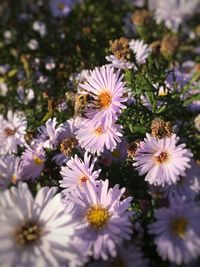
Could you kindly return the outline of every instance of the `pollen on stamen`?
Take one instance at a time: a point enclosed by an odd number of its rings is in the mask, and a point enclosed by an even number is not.
[[[38,156],[34,155],[33,158],[36,165],[41,165],[44,161],[40,158]]]
[[[100,93],[99,97],[98,101],[99,99],[99,104],[100,108],[106,108],[111,104],[112,98],[111,94],[109,92],[105,91],[104,91]]]
[[[105,208],[100,205],[93,205],[87,210],[86,215],[87,220],[91,227],[96,228],[94,229],[99,230],[103,228],[107,225],[108,221],[109,221],[110,215],[107,209],[108,208]]]
[[[179,218],[177,218],[172,221],[171,228],[172,232],[180,238],[183,238],[181,239],[185,238],[186,232],[187,227],[188,223],[186,219],[187,218],[181,217]]]
[[[4,130],[4,131],[7,137],[11,136],[15,134],[15,130],[13,130],[8,127]]]
[[[96,131],[94,131],[96,135],[100,135],[103,134],[103,129],[100,125],[99,127],[94,130]]]
[[[160,163],[160,164],[165,162],[168,161],[169,157],[168,153],[166,152],[161,152],[160,155],[155,157],[155,161],[158,163]]]
[[[84,175],[79,178],[80,184],[84,184],[88,181],[88,177],[85,175]]]
[[[37,242],[40,238],[42,234],[42,230],[40,226],[37,224],[33,222],[24,222],[18,229],[15,234],[15,240],[18,245],[22,246],[30,244]]]

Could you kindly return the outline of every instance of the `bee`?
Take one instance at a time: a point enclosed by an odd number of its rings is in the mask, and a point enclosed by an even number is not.
[[[87,93],[77,93],[75,96],[74,112],[75,110],[74,115],[75,117],[79,115],[80,116],[85,117],[85,113],[87,109],[89,106],[90,102],[92,99],[91,95]]]
[[[74,110],[74,118],[78,116],[85,117],[85,115],[87,108],[91,107],[91,103],[92,104],[94,105],[95,101],[94,102],[94,97],[93,95],[88,93],[88,92],[83,91],[81,92],[75,93],[71,92],[67,92],[66,95],[66,100],[69,105],[70,103],[70,106],[73,106]]]

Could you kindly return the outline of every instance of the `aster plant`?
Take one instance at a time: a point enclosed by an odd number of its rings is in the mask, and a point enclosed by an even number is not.
[[[183,266],[200,267],[200,237],[199,220],[200,180],[200,114],[200,48],[199,44],[200,30],[199,1],[179,0],[136,0],[132,1],[122,0],[101,1],[85,0],[10,1],[2,0],[0,4],[0,152],[0,266],[11,267],[43,267],[47,266],[68,267],[160,267]]]

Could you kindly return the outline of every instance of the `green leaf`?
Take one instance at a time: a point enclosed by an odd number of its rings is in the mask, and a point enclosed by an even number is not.
[[[162,106],[156,109],[155,113],[158,114],[160,114],[164,112],[165,110],[166,112],[167,106],[165,105]]]
[[[188,105],[189,104],[193,102],[194,101],[200,100],[200,94],[198,94],[200,93],[196,94],[188,98],[184,101],[184,104]]]

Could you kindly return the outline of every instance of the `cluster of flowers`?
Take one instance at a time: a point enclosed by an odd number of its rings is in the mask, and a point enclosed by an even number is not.
[[[148,234],[152,236],[157,252],[161,259],[180,265],[190,262],[200,257],[200,214],[198,197],[200,192],[200,172],[192,153],[175,133],[177,125],[172,129],[169,123],[159,118],[153,120],[150,133],[146,133],[144,140],[136,140],[129,144],[123,132],[123,126],[119,124],[120,115],[128,107],[136,105],[136,100],[124,77],[124,71],[140,71],[153,52],[153,47],[138,39],[127,39],[123,37],[110,42],[111,54],[106,57],[108,64],[80,72],[77,96],[79,110],[78,115],[59,124],[56,117],[51,118],[38,128],[34,136],[29,137],[28,122],[23,112],[8,110],[6,118],[0,115],[0,260],[0,266],[8,267],[13,266],[40,266],[77,267],[82,266],[99,267],[106,266],[147,267],[150,263],[141,250],[143,237],[137,238],[138,231],[143,236],[143,230],[134,207],[135,200],[124,187],[122,189],[119,184],[112,186],[107,176],[102,175],[101,166],[109,167],[113,161],[131,161],[132,170],[138,172],[138,181],[143,178],[147,183],[150,196],[161,198],[161,208],[154,205],[150,224],[146,228]],[[177,93],[183,101],[188,97],[198,93],[200,89],[183,91],[184,86],[189,84],[197,71],[195,62],[185,62],[180,66],[176,66],[169,70],[165,82],[165,87],[155,84],[153,94],[160,97],[156,104],[157,108],[167,104],[161,97],[170,94]],[[191,2],[170,0],[170,8],[176,4],[176,15],[166,16],[165,1],[149,1],[149,10],[153,12],[157,23],[164,21],[168,28],[177,30],[180,25],[199,5],[198,1]],[[68,16],[74,4],[82,1],[58,0],[50,0],[51,13],[55,18]],[[49,161],[55,166],[59,177],[58,187],[54,186],[52,175],[48,180],[49,187],[37,182],[43,179]],[[33,24],[33,29],[43,37],[48,33],[45,25],[39,21]],[[147,94],[140,95],[142,105],[150,111],[154,108]],[[200,103],[197,99],[187,106],[188,110],[199,111]],[[55,62],[50,60],[46,66],[47,71],[55,68]],[[200,131],[199,114],[195,120],[196,129]],[[191,88],[200,86],[196,80],[191,83]],[[137,0],[135,4],[142,8],[145,3]],[[28,44],[31,50],[35,50],[34,41]],[[30,99],[34,98],[34,92],[30,91]],[[87,103],[80,102],[87,99]]]
[[[131,240],[132,226],[130,218],[134,213],[129,210],[132,198],[124,196],[125,188],[120,189],[118,185],[109,189],[109,181],[98,179],[100,170],[94,170],[95,159],[85,151],[83,161],[76,154],[74,158],[69,159],[66,165],[61,167],[61,174],[63,178],[60,182],[61,188],[66,188],[60,193],[56,193],[57,187],[42,187],[34,199],[26,183],[21,182],[24,180],[37,178],[44,167],[45,155],[45,148],[54,149],[63,137],[66,143],[74,132],[66,132],[66,127],[71,125],[67,122],[56,127],[56,119],[48,120],[46,124],[39,129],[39,135],[37,139],[32,140],[31,145],[25,144],[26,148],[20,159],[10,154],[17,149],[17,145],[22,145],[26,127],[25,118],[8,112],[8,120],[2,119],[4,127],[1,132],[1,136],[3,143],[1,152],[2,156],[0,165],[2,177],[1,189],[5,189],[9,183],[18,183],[18,187],[14,187],[1,193],[1,210],[0,223],[3,230],[0,235],[1,242],[0,249],[1,266],[31,266],[79,266],[84,264],[88,256],[98,259],[108,260],[109,255],[115,259],[118,250],[122,257],[127,261],[123,247],[122,241]],[[146,260],[142,260],[142,254],[139,249],[128,243],[126,244],[133,253],[129,255],[130,260],[135,259],[146,264]],[[24,121],[23,127],[18,126]]]
[[[0,236],[1,242],[0,251],[2,262],[6,266],[12,266],[17,259],[21,263],[30,264],[37,259],[42,266],[57,265],[66,262],[77,265],[86,261],[86,257],[80,256],[82,251],[87,252],[84,256],[91,256],[95,259],[108,260],[108,256],[115,258],[118,250],[121,251],[122,241],[131,239],[131,235],[133,228],[130,218],[135,216],[130,210],[132,198],[124,195],[125,189],[119,189],[119,185],[109,188],[109,181],[98,179],[101,170],[94,170],[95,159],[89,153],[100,155],[104,150],[113,151],[121,140],[121,128],[116,121],[127,99],[125,95],[126,91],[122,76],[110,66],[103,66],[92,71],[85,82],[79,86],[94,97],[87,111],[87,119],[71,119],[63,124],[57,125],[56,118],[50,119],[38,131],[38,136],[28,144],[24,138],[27,124],[26,120],[22,115],[8,111],[7,120],[1,117],[1,130],[0,134],[1,146],[1,159],[0,163],[1,175],[1,189],[6,189],[10,183],[14,183],[38,177],[43,169],[46,157],[45,149],[56,150],[59,144],[61,149],[53,158],[61,167],[61,176],[60,187],[64,189],[61,194],[56,194],[56,188],[41,188],[34,200],[26,184],[20,182],[17,188],[12,188],[1,193],[2,211],[0,221],[3,231]],[[137,149],[129,149],[135,162],[133,164],[141,175],[146,174],[145,180],[155,187],[154,192],[159,189],[170,199],[170,206],[155,211],[156,222],[149,226],[149,232],[156,235],[155,242],[159,254],[163,259],[167,259],[178,264],[189,261],[199,255],[200,247],[200,229],[198,223],[199,209],[192,200],[199,191],[199,181],[194,171],[195,167],[190,171],[191,152],[185,148],[184,144],[177,145],[179,138],[174,134],[155,126],[151,134],[147,134],[145,139],[137,144]],[[72,148],[78,148],[79,153],[85,156],[83,161],[77,154],[72,158],[67,156]],[[18,146],[25,146],[25,150],[20,158],[12,154],[17,152]],[[134,255],[134,248],[131,248],[132,253],[131,258],[139,254]]]

